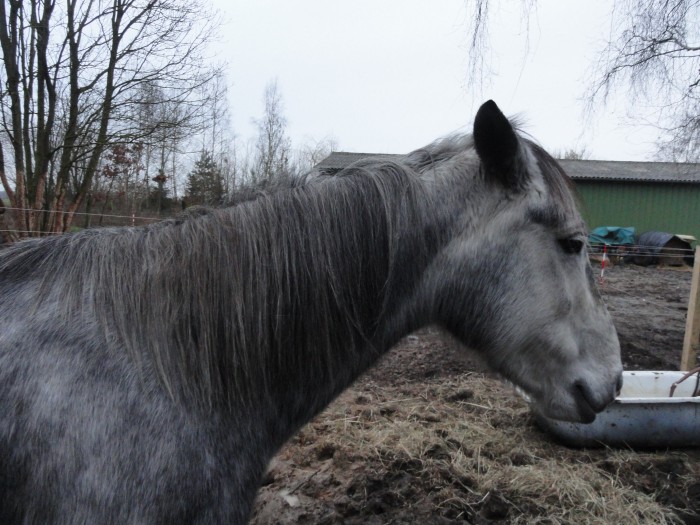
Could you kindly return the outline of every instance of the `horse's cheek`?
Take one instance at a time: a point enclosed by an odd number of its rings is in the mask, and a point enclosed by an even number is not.
[[[497,255],[486,260],[482,260],[477,264],[478,260],[461,252],[459,260],[455,260],[453,255],[445,266],[458,269],[451,271],[442,271],[438,267],[432,281],[439,280],[439,285],[432,288],[437,291],[435,302],[436,308],[434,321],[441,325],[465,345],[479,352],[484,352],[494,345],[504,321],[504,296],[502,292],[506,269]],[[495,267],[500,267],[498,272],[491,271]]]

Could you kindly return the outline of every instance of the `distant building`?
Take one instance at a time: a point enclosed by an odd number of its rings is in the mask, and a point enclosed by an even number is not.
[[[590,229],[600,226],[633,226],[638,233],[652,230],[678,234],[691,235],[700,240],[700,164],[579,160],[559,160],[560,164],[575,182],[580,199],[582,212]],[[358,160],[372,156],[377,156],[399,160],[403,155],[378,155],[366,153],[334,152],[316,166],[317,170],[330,174],[334,174]]]

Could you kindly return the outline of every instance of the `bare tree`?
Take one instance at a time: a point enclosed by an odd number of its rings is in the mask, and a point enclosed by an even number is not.
[[[574,148],[570,148],[563,151],[560,150],[552,152],[553,157],[557,159],[572,160],[584,160],[590,158],[590,153],[585,146],[578,149]]]
[[[13,207],[21,210],[18,219],[24,232],[64,231],[70,228],[74,214],[85,198],[98,171],[102,154],[109,144],[132,141],[155,131],[137,127],[137,107],[143,102],[138,87],[146,83],[157,83],[172,101],[197,104],[192,95],[196,87],[208,81],[213,74],[202,67],[205,45],[213,33],[202,0],[67,0],[60,6],[53,0],[6,0],[0,3],[0,40],[4,67],[0,73],[2,122],[0,132],[11,144],[13,174],[9,175],[0,139],[0,179]]]
[[[4,243],[11,243],[17,240],[16,228],[11,218],[11,214],[7,212],[4,200],[0,197],[0,245]]]
[[[591,104],[604,103],[610,92],[623,88],[630,96],[631,104],[642,102],[657,108],[656,124],[661,130],[660,151],[675,160],[697,160],[700,155],[700,42],[700,0],[616,0],[612,14],[610,38],[595,67],[598,75],[590,90],[589,99]]]
[[[229,177],[228,190],[229,195],[240,185],[254,182],[256,168],[255,166],[257,145],[255,141],[249,138],[242,141],[236,135],[232,138],[228,166],[229,170],[225,175]]]
[[[487,60],[489,56],[488,50],[490,43],[489,33],[492,5],[499,2],[492,0],[472,0],[467,2],[467,32],[469,36],[468,57],[468,69],[466,83],[472,88],[482,89],[485,80],[492,75]],[[521,18],[523,26],[529,30],[531,12],[535,10],[537,0],[520,0],[521,8]],[[525,31],[527,41],[529,38],[529,31]]]
[[[114,205],[115,196],[120,196],[122,200],[126,202],[129,212],[133,213],[133,203],[138,193],[143,193],[139,197],[144,200],[147,195],[142,187],[140,192],[136,187],[140,184],[139,175],[143,167],[140,162],[143,145],[139,143],[129,145],[115,144],[106,149],[100,175],[107,182],[103,191],[93,192],[92,197],[102,202],[99,224],[102,225],[104,216],[107,210]]]
[[[205,132],[209,118],[209,98],[203,85],[197,91],[197,96],[192,100],[182,100],[172,96],[158,85],[149,83],[142,87],[143,95],[136,136],[146,136],[141,139],[146,145],[144,152],[144,170],[142,182],[147,195],[150,191],[149,185],[151,181],[157,182],[159,195],[165,191],[165,182],[170,182],[169,190],[174,199],[178,199],[178,180],[177,165],[188,138]],[[216,79],[220,73],[216,72],[211,79]]]
[[[207,129],[204,130],[203,147],[209,150],[223,178],[223,188],[225,195],[233,190],[236,182],[235,161],[236,152],[231,127],[228,98],[228,91],[225,77],[222,73],[216,77],[207,86],[207,91],[206,95],[208,116],[207,121]]]
[[[591,83],[584,97],[588,101],[587,114],[594,115],[596,109],[604,107],[611,93],[623,90],[631,110],[638,114],[640,105],[653,109],[652,115],[644,117],[644,121],[655,125],[659,130],[659,156],[679,161],[700,161],[700,21],[700,0],[615,0],[611,5],[610,31],[608,41],[591,67]],[[494,0],[476,0],[468,3],[470,12],[469,85],[478,87],[488,75],[484,57],[488,56],[490,17]],[[529,26],[529,16],[536,8],[537,0],[521,0],[524,24]]]
[[[256,145],[256,154],[255,171],[252,178],[256,181],[271,179],[281,174],[285,174],[289,171],[291,143],[286,134],[286,119],[283,113],[283,102],[276,79],[267,84],[264,94],[264,102],[265,106],[263,118],[257,121],[258,129],[258,137]]]
[[[337,141],[333,136],[327,137],[320,140],[307,140],[305,144],[295,150],[294,161],[294,171],[301,174],[309,172],[316,165],[337,149]]]

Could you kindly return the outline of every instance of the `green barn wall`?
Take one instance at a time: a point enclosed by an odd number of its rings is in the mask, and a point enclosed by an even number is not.
[[[623,182],[575,181],[581,204],[581,210],[590,229],[600,226],[634,226],[638,234],[650,230],[664,231],[669,233],[694,235],[700,241],[700,184],[690,184]]]

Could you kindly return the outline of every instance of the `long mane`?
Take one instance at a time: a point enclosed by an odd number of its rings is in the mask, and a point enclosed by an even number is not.
[[[145,368],[156,372],[173,397],[208,404],[230,403],[249,395],[238,387],[248,381],[259,381],[269,389],[284,388],[285,370],[305,369],[311,381],[327,378],[345,353],[374,344],[378,324],[406,275],[402,263],[409,256],[417,269],[435,238],[405,235],[429,212],[419,174],[402,164],[369,161],[348,169],[336,177],[313,177],[297,187],[263,194],[232,207],[195,213],[146,227],[97,230],[18,244],[0,255],[0,278],[7,283],[21,278],[37,281],[36,302],[60,296],[63,316],[77,312],[86,324],[96,320],[105,341],[119,343]],[[411,246],[398,242],[409,237],[417,240]]]

